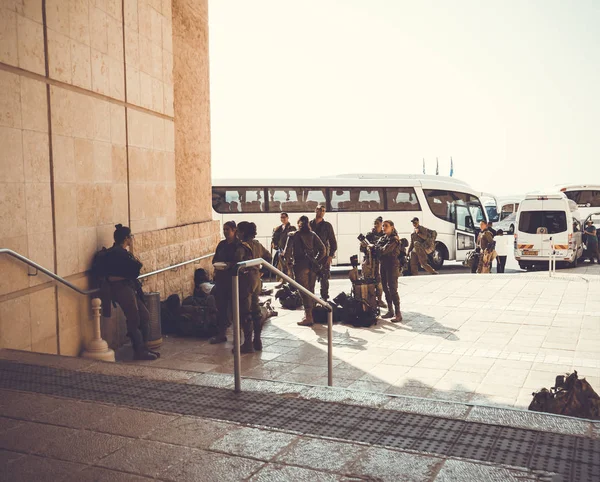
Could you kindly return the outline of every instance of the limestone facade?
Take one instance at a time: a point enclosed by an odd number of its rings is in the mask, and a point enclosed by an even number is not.
[[[135,252],[143,260],[145,272],[210,253],[219,239],[218,224],[211,220],[207,0],[0,0],[0,247],[13,249],[79,286],[89,288],[88,274],[94,253],[103,246],[110,246],[115,223],[130,225],[136,236]],[[73,355],[77,355],[91,334],[89,299],[52,284],[44,275],[31,276],[26,266],[0,256],[0,347]],[[184,296],[191,292],[194,265],[147,279],[147,290],[159,290],[164,298],[174,292]],[[117,318],[105,322],[103,335],[115,346],[124,338]]]

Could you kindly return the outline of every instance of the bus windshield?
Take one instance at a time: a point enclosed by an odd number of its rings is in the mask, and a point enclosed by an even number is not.
[[[494,205],[486,205],[485,208],[489,221],[493,222],[497,222],[499,219],[499,215],[497,211],[497,207]]]
[[[486,220],[483,208],[479,200],[476,196],[464,193],[454,191],[438,190],[423,190],[429,206],[433,214],[440,219],[453,223],[457,222],[456,215],[456,206],[464,206],[468,207],[471,217],[470,221],[474,224]]]

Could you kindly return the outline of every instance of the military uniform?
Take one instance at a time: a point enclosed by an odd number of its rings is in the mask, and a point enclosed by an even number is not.
[[[429,264],[428,259],[426,242],[428,237],[428,229],[420,225],[416,229],[418,231],[411,234],[411,243],[408,250],[410,254],[410,267],[411,275],[418,275],[418,271],[419,265],[429,273],[434,274],[438,274]]]
[[[310,226],[313,232],[320,238],[326,249],[326,255],[332,258],[335,256],[337,249],[337,242],[333,227],[330,223],[324,220],[318,223],[317,223],[315,218],[310,222]],[[321,298],[328,301],[329,295],[329,280],[331,276],[329,263],[325,263],[321,270],[320,281],[320,290]]]
[[[290,232],[296,231],[296,227],[289,222],[285,225],[279,225],[274,229],[271,242],[276,252],[274,263],[277,268],[289,276],[290,274],[287,264],[282,258],[282,254],[286,244]]]
[[[379,305],[384,307],[382,301],[383,292],[382,281],[380,271],[380,261],[379,256],[374,253],[368,253],[368,248],[361,245],[360,250],[366,255],[362,265],[362,271],[364,278],[371,278],[376,280],[376,294]],[[366,235],[366,240],[371,244],[375,246],[384,235],[383,231],[378,232],[374,229]]]
[[[136,354],[143,351],[148,340],[149,320],[149,313],[142,298],[141,286],[137,280],[140,274],[143,265],[134,255],[121,246],[115,244],[109,251],[106,260],[106,273],[112,301],[118,303],[126,317],[127,335],[131,340],[133,350]]]
[[[261,312],[259,302],[259,298],[262,288],[261,276],[259,266],[244,269],[240,274],[240,302],[239,306],[240,312],[240,321],[244,335],[244,342],[241,348],[241,352],[245,353],[262,350],[261,333],[262,329]],[[249,241],[242,241],[241,244],[243,251],[243,261],[261,258],[268,262],[271,262],[271,255],[258,240],[253,239]]]
[[[294,233],[290,233],[284,252],[284,257],[292,263],[296,281],[305,288],[314,293],[317,273],[314,265],[322,265],[326,258],[327,254],[327,249],[319,237],[313,232],[304,232],[298,231]],[[314,306],[314,302],[311,298],[301,293],[307,323],[312,323],[312,310]]]
[[[401,251],[400,242],[396,232],[390,236],[386,235],[380,238],[377,244],[381,259],[380,268],[381,281],[390,314],[395,313],[400,316],[400,300],[398,290],[398,278],[400,275],[400,261],[399,256]]]
[[[218,310],[217,317],[218,332],[216,337],[212,341],[213,343],[220,340],[224,341],[227,328],[230,322],[229,316],[229,312],[231,308],[232,294],[232,285],[233,265],[243,260],[244,256],[244,250],[239,240],[235,239],[230,243],[226,240],[222,240],[217,246],[213,260],[213,264],[219,262],[224,262],[231,265],[231,269],[221,270],[215,270],[214,280],[215,284],[214,293]]]
[[[491,232],[487,229],[480,233],[478,240],[478,244],[480,249],[478,266],[477,273],[491,273],[491,265],[496,256],[496,250],[490,249],[492,245],[493,241],[493,236]]]

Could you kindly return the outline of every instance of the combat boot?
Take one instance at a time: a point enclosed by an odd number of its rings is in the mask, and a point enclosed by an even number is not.
[[[134,351],[134,355],[133,359],[135,360],[146,361],[153,361],[157,359],[158,357],[153,353],[145,349],[140,349],[142,350],[138,350]]]
[[[310,310],[305,310],[305,317],[301,320],[303,321],[298,322],[297,325],[302,326],[313,326],[314,322],[312,315],[312,311]]]
[[[395,309],[396,313],[395,317],[391,321],[394,323],[402,322],[403,318],[401,313],[399,304],[397,304],[396,306],[395,304]]]
[[[252,341],[253,331],[253,325],[249,320],[244,323],[243,327],[244,337],[244,343],[241,345],[240,350],[241,353],[253,353],[254,349]]]
[[[253,346],[255,351],[262,351],[263,346],[262,345],[261,335],[262,329],[262,320],[258,319],[260,320],[254,320],[253,325],[254,323],[254,335]]]
[[[380,317],[383,319],[390,319],[394,317],[395,316],[393,304],[390,298],[386,297],[388,312],[384,315]]]

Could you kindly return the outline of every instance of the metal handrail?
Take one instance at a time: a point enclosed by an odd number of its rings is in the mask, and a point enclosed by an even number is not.
[[[68,281],[56,274],[41,266],[35,262],[16,252],[12,250],[5,248],[0,248],[0,254],[6,254],[13,257],[43,273],[58,282],[79,293],[83,295],[87,295],[94,294],[100,291],[99,289],[83,290],[77,287]]]
[[[189,264],[208,258],[213,257],[215,253],[211,253],[206,255],[205,255],[186,261],[167,267],[156,270],[152,272],[143,274],[138,277],[139,280],[161,273],[167,271]]]
[[[240,321],[239,298],[239,273],[241,269],[259,266],[264,267],[298,289],[302,293],[311,298],[318,304],[324,307],[328,312],[328,386],[333,386],[333,309],[329,304],[301,285],[296,281],[260,257],[252,260],[244,261],[237,263],[234,268],[232,279],[232,300],[233,316],[234,370],[235,392],[241,392],[241,364],[240,341]]]
[[[6,254],[21,261],[22,262],[43,273],[58,282],[83,295],[89,295],[97,293],[101,290],[97,288],[88,290],[82,290],[65,279],[26,257],[12,250],[5,248],[0,248],[0,254]],[[139,280],[167,271],[214,256],[214,252],[197,258],[196,258],[150,272],[143,274],[138,277]]]

